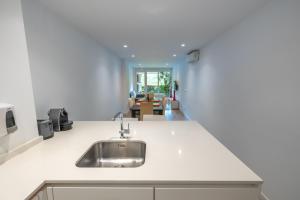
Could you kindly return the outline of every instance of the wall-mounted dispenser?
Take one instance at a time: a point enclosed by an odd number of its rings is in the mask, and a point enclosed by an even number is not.
[[[14,132],[18,129],[17,128],[15,117],[14,106],[9,104],[0,103],[0,137],[2,137]]]

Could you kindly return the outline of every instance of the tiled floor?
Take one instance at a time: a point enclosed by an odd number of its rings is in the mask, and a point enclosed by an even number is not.
[[[180,110],[166,110],[165,112],[165,116],[168,121],[186,121],[188,120]]]

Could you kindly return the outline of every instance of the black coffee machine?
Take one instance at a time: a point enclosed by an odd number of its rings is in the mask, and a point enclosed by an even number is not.
[[[62,131],[66,131],[72,129],[73,121],[69,121],[68,116],[68,115],[67,111],[63,108],[53,108],[48,111],[49,120],[51,120],[53,125],[53,130],[57,132]]]

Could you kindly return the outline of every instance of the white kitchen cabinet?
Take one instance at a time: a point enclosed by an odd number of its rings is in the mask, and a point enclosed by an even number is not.
[[[99,187],[53,187],[53,200],[109,200],[121,200],[119,199],[126,200],[153,200],[153,197],[154,189],[151,187]]]
[[[155,200],[259,200],[259,193],[257,188],[156,188],[155,191]]]
[[[39,191],[38,194],[36,194],[33,198],[32,196],[31,200],[51,200],[53,199],[49,199],[47,193],[47,189],[46,189]],[[52,191],[51,192],[52,194]]]
[[[33,200],[39,200],[39,197],[37,195],[32,198],[30,199]]]

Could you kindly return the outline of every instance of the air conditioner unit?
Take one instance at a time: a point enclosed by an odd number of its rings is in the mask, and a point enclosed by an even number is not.
[[[200,57],[200,50],[196,49],[198,50],[193,50],[188,53],[187,54],[187,62],[190,63],[194,63],[199,61]]]

